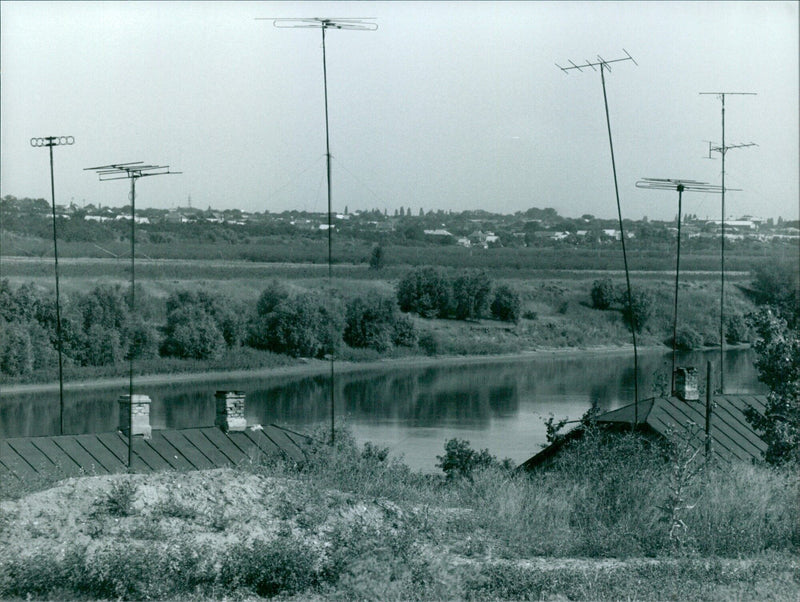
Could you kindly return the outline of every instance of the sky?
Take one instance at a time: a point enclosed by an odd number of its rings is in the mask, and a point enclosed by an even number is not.
[[[54,148],[56,203],[127,206],[129,181],[100,182],[86,167],[132,161],[169,166],[182,174],[141,179],[137,184],[137,207],[171,208],[181,206],[278,212],[286,210],[326,211],[323,63],[320,29],[276,29],[269,17],[375,18],[377,31],[327,31],[326,46],[333,211],[366,209],[483,210],[505,214],[550,206],[565,216],[617,217],[614,184],[600,73],[591,70],[563,72],[556,65],[625,57],[624,48],[636,60],[613,64],[605,79],[623,218],[672,219],[677,212],[677,193],[637,189],[640,178],[682,178],[720,184],[721,154],[709,152],[709,143],[722,144],[721,98],[699,92],[756,92],[756,96],[725,96],[725,144],[757,143],[726,152],[726,187],[743,189],[726,193],[726,215],[799,219],[799,2],[209,2],[0,2],[0,195],[50,199],[48,150],[30,147],[30,137],[74,135],[75,145]],[[718,194],[684,193],[683,212],[714,219],[721,215]]]

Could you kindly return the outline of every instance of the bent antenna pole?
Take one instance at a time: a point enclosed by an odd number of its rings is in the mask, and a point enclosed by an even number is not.
[[[611,71],[610,64],[621,62],[630,61],[639,66],[631,55],[624,49],[626,57],[609,60],[605,60],[597,54],[597,60],[593,62],[586,60],[584,64],[579,65],[570,60],[570,66],[565,67],[555,64],[558,68],[567,73],[573,70],[582,71],[589,68],[596,72],[600,68],[602,86],[611,158],[620,233],[626,280],[628,310],[630,318],[630,323],[634,352],[634,429],[638,427],[639,378],[637,341],[636,337],[637,323],[636,317],[633,307],[632,291],[626,250],[624,229],[620,203],[618,183],[607,97],[605,78],[605,70]]]

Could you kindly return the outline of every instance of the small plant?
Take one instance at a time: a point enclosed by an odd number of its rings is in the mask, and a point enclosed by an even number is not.
[[[171,518],[177,518],[185,520],[192,520],[196,518],[198,514],[197,510],[177,499],[171,491],[166,499],[159,501],[153,508],[153,514]]]
[[[95,503],[95,510],[102,510],[115,517],[120,517],[131,516],[134,512],[133,503],[135,498],[137,487],[135,483],[129,479],[123,479],[114,482],[109,492],[102,498]]]

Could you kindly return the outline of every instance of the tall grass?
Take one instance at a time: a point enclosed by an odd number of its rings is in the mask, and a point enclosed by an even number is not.
[[[569,445],[549,471],[529,474],[502,469],[499,464],[473,470],[468,478],[446,478],[414,472],[376,445],[358,446],[347,432],[336,431],[336,446],[327,445],[328,433],[321,431],[309,439],[308,461],[299,466],[276,459],[247,465],[229,473],[230,480],[260,479],[278,526],[265,530],[253,522],[262,509],[205,528],[226,537],[212,546],[202,528],[206,499],[185,498],[143,510],[134,488],[117,485],[93,507],[91,519],[102,526],[88,530],[94,539],[40,546],[16,555],[0,549],[0,597],[59,599],[238,599],[256,596],[354,600],[649,599],[796,599],[799,588],[797,553],[800,548],[800,479],[795,472],[740,465],[686,472],[682,515],[688,535],[679,549],[670,542],[670,489],[675,466],[688,459],[640,435],[624,434],[609,438],[591,429],[584,438]],[[165,521],[184,521],[186,527],[177,538],[158,535]],[[287,485],[277,495],[273,491],[277,482]],[[119,528],[119,521],[130,521],[131,528]]]

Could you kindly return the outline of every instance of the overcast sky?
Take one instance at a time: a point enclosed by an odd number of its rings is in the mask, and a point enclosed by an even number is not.
[[[727,214],[799,219],[798,2],[393,2],[389,3],[255,2],[5,2],[1,4],[0,194],[50,198],[48,150],[29,146],[31,136],[73,135],[75,146],[55,148],[56,202],[127,205],[128,181],[101,182],[83,167],[129,161],[168,165],[184,174],[141,180],[137,186],[137,207],[193,206],[279,212],[288,209],[325,211],[325,137],[321,35],[319,30],[279,29],[255,17],[375,17],[378,31],[329,31],[326,38],[334,210],[413,208],[513,212],[533,207],[553,207],[564,216],[616,217],[611,164],[599,71],[562,73],[554,64],[623,57],[625,48],[639,64],[619,63],[605,76],[624,218],[672,219],[677,209],[677,193],[635,189],[641,177],[684,178],[720,183],[721,160],[708,160],[708,142],[721,143],[721,101],[699,92],[755,92],[759,95],[726,97],[726,144],[754,142],[759,146],[730,150],[726,155],[727,186],[744,190],[726,195]],[[719,217],[718,195],[684,195],[684,212]]]

